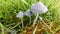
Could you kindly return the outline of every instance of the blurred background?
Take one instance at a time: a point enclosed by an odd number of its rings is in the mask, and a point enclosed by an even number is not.
[[[60,31],[60,0],[0,0],[0,34],[14,34],[15,31],[15,34],[29,34],[30,33],[31,34],[32,31],[27,32],[30,27],[30,29],[34,29],[34,28],[32,28],[32,26],[27,23],[29,22],[29,17],[24,17],[23,21],[24,20],[24,25],[25,26],[23,30],[20,26],[21,26],[21,24],[19,24],[21,20],[17,18],[16,18],[16,16],[18,12],[22,11],[25,12],[27,9],[29,9],[32,4],[36,3],[36,2],[42,2],[48,8],[48,12],[44,14],[39,15],[42,17],[44,22],[46,22],[46,24],[48,24],[49,26],[51,26],[51,30],[54,32],[54,34],[60,34],[59,30]],[[49,30],[46,30],[47,28],[45,28],[45,30],[42,30],[42,31],[38,31],[38,33],[36,32],[36,34],[43,34],[44,33],[44,34],[50,34]],[[32,16],[32,22],[33,22],[34,16]],[[38,28],[42,28],[41,24],[39,26],[41,26],[41,27],[38,27]],[[29,26],[27,27],[28,24]],[[14,27],[15,25],[16,27]],[[51,24],[51,23],[53,23]],[[19,25],[18,25],[19,24]],[[42,25],[43,25],[43,24]],[[17,26],[16,25],[17,25]],[[38,30],[38,29],[37,30]]]

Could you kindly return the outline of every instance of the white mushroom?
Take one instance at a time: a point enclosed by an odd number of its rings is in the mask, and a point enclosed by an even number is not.
[[[24,15],[29,16],[33,15],[32,14],[29,8],[24,14]]]
[[[18,32],[15,30],[11,30],[11,34],[16,34]]]
[[[37,2],[37,3],[33,5],[30,7],[31,11],[35,16],[36,14],[36,18],[34,19],[33,26],[34,26],[36,22],[39,15],[39,14],[44,13],[46,13],[48,10],[46,6],[41,2]]]
[[[24,27],[23,24],[23,20],[24,14],[21,10],[17,15],[16,17],[21,19],[22,25],[22,29]]]
[[[40,2],[36,2],[38,3],[34,4],[30,7],[31,11],[33,14],[37,14],[46,13],[48,10],[46,6],[42,3]]]
[[[31,16],[32,14],[29,8],[24,14],[25,15],[29,17],[30,19],[29,25],[30,23],[31,25]]]
[[[24,17],[24,13],[20,11],[16,16],[17,18],[21,18]]]

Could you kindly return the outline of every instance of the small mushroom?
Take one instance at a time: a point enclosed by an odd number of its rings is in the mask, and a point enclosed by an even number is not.
[[[23,18],[24,17],[24,13],[21,11],[15,16],[18,18]]]
[[[41,2],[37,2],[37,3],[32,5],[30,8],[31,12],[35,15],[36,15],[36,18],[34,19],[33,26],[34,26],[36,22],[38,17],[39,17],[39,14],[44,13],[46,13],[48,10],[46,6]]]
[[[30,19],[29,25],[30,23],[31,25],[31,17],[32,13],[29,8],[24,14],[24,15],[29,17]]]
[[[15,30],[11,30],[11,34],[16,34],[18,32]]]
[[[23,22],[23,20],[24,14],[21,10],[17,15],[16,17],[21,19],[22,25],[22,29],[24,27]]]
[[[33,15],[32,14],[29,8],[24,14],[24,15],[29,16]]]
[[[46,6],[41,2],[36,2],[38,3],[34,4],[30,7],[31,11],[33,14],[37,14],[46,13],[48,10]]]

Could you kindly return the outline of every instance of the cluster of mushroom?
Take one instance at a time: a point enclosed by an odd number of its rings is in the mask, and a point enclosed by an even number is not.
[[[38,14],[45,13],[48,11],[48,10],[46,6],[41,2],[37,2],[37,3],[31,5],[30,9],[29,9],[24,13],[20,11],[17,15],[16,17],[19,18],[24,18],[22,17],[27,16],[32,17],[30,16],[34,15],[37,17],[34,19],[33,26],[34,26],[36,22],[38,17],[42,20],[42,18],[38,16],[40,15]]]

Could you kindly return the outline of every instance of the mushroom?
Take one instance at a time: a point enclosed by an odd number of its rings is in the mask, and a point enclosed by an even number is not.
[[[10,30],[11,34],[16,34],[18,32],[15,30],[11,30],[11,32]]]
[[[24,15],[29,16],[33,15],[32,14],[29,8],[24,14]]]
[[[23,22],[23,20],[24,14],[21,10],[17,15],[16,17],[21,19],[22,25],[22,29],[24,27]]]
[[[32,13],[29,8],[24,14],[24,15],[29,17],[30,19],[29,25],[30,23],[31,25],[31,17]]]
[[[41,2],[36,2],[38,3],[34,4],[30,7],[31,11],[33,14],[37,14],[46,13],[48,10],[46,6]]]
[[[33,25],[34,26],[36,22],[38,17],[39,17],[39,14],[46,13],[48,10],[46,6],[41,2],[37,2],[37,3],[31,6],[30,9],[33,14],[37,16],[36,17],[34,20]]]

